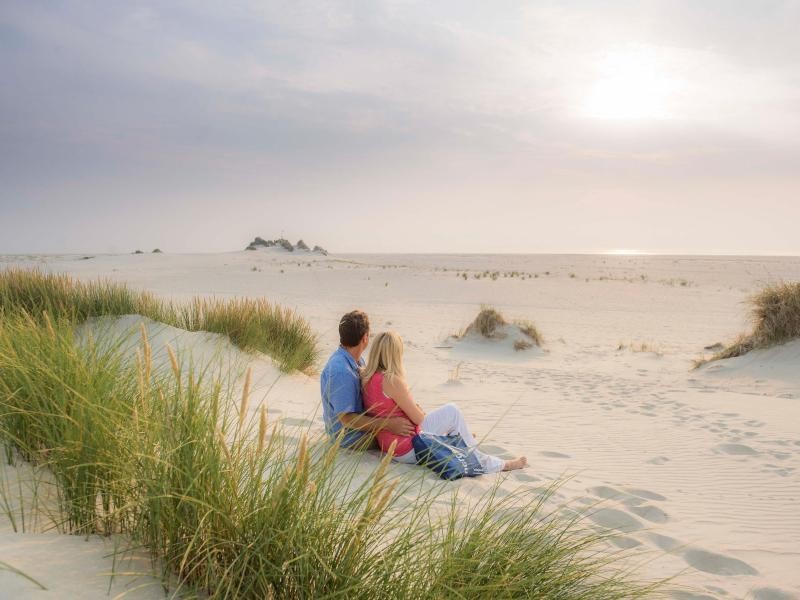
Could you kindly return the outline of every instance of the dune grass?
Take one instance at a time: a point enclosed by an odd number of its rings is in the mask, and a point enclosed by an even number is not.
[[[92,317],[138,314],[163,323],[192,331],[207,331],[228,336],[234,344],[247,351],[260,351],[274,358],[285,372],[309,369],[315,362],[317,355],[317,339],[309,324],[292,310],[272,304],[262,299],[238,299],[226,300],[195,298],[187,304],[179,304],[163,300],[147,292],[133,290],[122,284],[102,280],[82,282],[65,275],[43,273],[33,270],[12,269],[0,272],[0,314],[9,315],[25,313],[40,321],[45,313],[54,319],[66,319],[76,324]]]
[[[466,333],[477,332],[482,336],[488,338],[494,337],[498,329],[509,324],[500,312],[489,306],[482,306],[480,311],[474,320],[466,329]]]
[[[515,340],[514,345],[515,350],[523,350],[543,344],[543,338],[534,323],[528,320],[517,320],[510,322],[497,310],[491,306],[483,305],[477,316],[457,338],[473,332],[489,339],[504,336],[502,329],[510,324],[516,326],[525,337]]]
[[[454,498],[450,509],[437,517],[436,502],[442,487],[420,494],[422,471],[403,479],[392,477],[386,458],[362,478],[356,477],[357,455],[350,453],[344,461],[336,445],[323,444],[268,422],[266,411],[249,411],[249,375],[240,397],[230,397],[218,377],[200,367],[184,366],[170,351],[170,365],[154,365],[144,330],[136,362],[127,361],[116,346],[76,337],[71,316],[35,318],[19,311],[0,320],[0,439],[27,461],[54,474],[63,531],[84,534],[124,533],[136,547],[147,547],[171,592],[211,598],[424,598],[545,598],[597,600],[646,597],[655,586],[634,584],[598,536],[544,508],[548,493],[522,492],[500,499],[490,494],[470,506]]]
[[[767,348],[800,338],[800,282],[782,282],[768,285],[749,299],[751,320],[753,325],[751,332],[741,335],[729,346],[717,352],[709,359],[699,359],[695,361],[695,368],[711,361],[741,356],[753,350]]]
[[[521,332],[525,335],[537,346],[541,346],[544,340],[537,328],[531,321],[525,320],[520,320],[513,323],[518,326]]]

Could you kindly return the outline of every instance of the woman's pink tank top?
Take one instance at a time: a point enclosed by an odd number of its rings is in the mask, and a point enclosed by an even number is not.
[[[370,415],[378,417],[396,417],[400,416],[407,417],[403,410],[389,397],[383,391],[384,372],[376,372],[369,380],[364,390],[363,399],[365,408]],[[407,436],[399,436],[385,429],[378,432],[377,439],[381,451],[387,452],[393,441],[397,441],[394,456],[402,456],[413,449],[412,441],[413,435]],[[418,425],[414,432],[419,433]]]

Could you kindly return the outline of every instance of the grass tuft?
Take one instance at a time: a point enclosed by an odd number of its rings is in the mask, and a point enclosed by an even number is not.
[[[482,306],[480,312],[471,324],[466,328],[465,333],[477,332],[482,336],[488,338],[494,338],[499,328],[509,324],[500,312],[493,308],[488,306]]]
[[[542,345],[544,339],[532,321],[524,320],[519,320],[509,323],[501,313],[492,307],[484,305],[473,322],[464,329],[463,333],[456,336],[460,338],[470,333],[475,332],[488,339],[504,338],[506,334],[503,328],[512,324],[516,326],[524,337],[515,340],[513,346],[515,350],[519,351]]]
[[[537,346],[542,346],[544,340],[537,328],[531,321],[523,320],[518,320],[513,323],[518,326],[521,332],[530,339],[533,344]]]
[[[749,299],[751,310],[750,315],[753,325],[751,332],[747,334],[742,334],[729,346],[717,352],[709,359],[699,359],[693,362],[695,368],[711,361],[741,356],[753,350],[767,348],[800,338],[800,282],[784,282],[768,285]]]

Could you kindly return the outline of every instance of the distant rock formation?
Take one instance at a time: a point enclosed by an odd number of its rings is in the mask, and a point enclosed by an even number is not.
[[[326,250],[316,244],[312,251],[308,246],[302,239],[298,241],[296,245],[292,245],[287,239],[283,238],[272,240],[266,240],[258,236],[244,249],[252,251],[262,248],[281,248],[290,252],[298,251],[307,252],[324,255],[328,254]]]
[[[144,252],[139,249],[135,250],[132,254],[143,254]]]
[[[261,247],[281,247],[288,251],[294,251],[294,246],[289,241],[284,238],[273,240],[265,240],[262,238],[257,236],[246,248],[246,250],[255,250]]]
[[[162,253],[162,252],[159,248],[155,248],[152,252],[153,253]]]

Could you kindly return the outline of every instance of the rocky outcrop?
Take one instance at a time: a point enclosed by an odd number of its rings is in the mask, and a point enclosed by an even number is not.
[[[289,241],[284,238],[280,238],[275,240],[265,240],[258,236],[244,249],[249,250],[256,250],[261,247],[267,248],[274,247],[281,247],[289,252],[294,251],[294,247]]]
[[[298,251],[315,253],[316,254],[327,255],[328,253],[322,246],[315,245],[312,251],[309,247],[302,239],[298,241],[296,245],[292,245],[287,239],[283,238],[272,240],[266,240],[258,236],[244,249],[253,251],[262,248],[281,248],[290,252]]]

